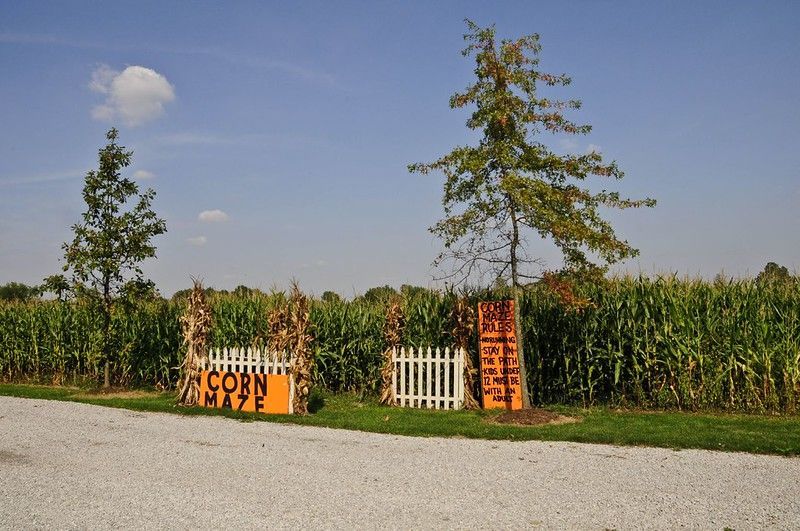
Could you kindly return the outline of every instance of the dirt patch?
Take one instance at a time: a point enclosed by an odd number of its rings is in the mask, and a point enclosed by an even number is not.
[[[74,396],[80,398],[103,399],[116,399],[114,398],[129,399],[144,398],[151,397],[158,394],[154,392],[137,390],[132,391],[128,390],[119,390],[114,389],[110,390],[87,391]]]
[[[565,416],[554,412],[536,408],[505,412],[487,419],[490,422],[498,424],[505,424],[527,426],[553,424],[564,424],[580,422],[579,418]]]
[[[182,442],[186,443],[187,444],[192,444],[197,446],[206,447],[219,447],[222,445],[215,443],[206,441],[190,440],[183,440]]]
[[[23,464],[28,461],[27,457],[21,454],[7,450],[0,450],[0,464],[9,464],[7,465]]]

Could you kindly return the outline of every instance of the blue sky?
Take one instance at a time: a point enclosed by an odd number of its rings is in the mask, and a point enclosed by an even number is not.
[[[543,69],[571,74],[574,83],[557,95],[582,99],[585,106],[573,118],[595,126],[590,136],[548,139],[555,149],[583,152],[593,144],[622,167],[627,177],[614,185],[625,195],[655,197],[657,208],[609,214],[619,232],[642,253],[616,270],[712,276],[721,269],[732,275],[756,274],[768,260],[800,270],[800,128],[800,38],[796,37],[800,6],[797,2],[569,2],[250,2],[0,2],[0,16],[0,281],[36,282],[60,269],[61,246],[82,211],[82,176],[93,167],[106,130],[113,124],[120,129],[120,142],[136,152],[129,174],[157,191],[156,210],[166,219],[169,232],[157,240],[158,256],[144,268],[166,295],[190,285],[190,274],[221,288],[285,286],[292,276],[316,294],[330,288],[348,296],[376,285],[433,284],[431,263],[441,246],[426,230],[441,216],[442,176],[408,175],[407,163],[430,160],[476,138],[463,126],[469,111],[448,109],[448,97],[471,82],[473,63],[460,55],[465,16],[483,25],[496,22],[499,37],[541,34]],[[558,257],[547,244],[531,240],[531,251],[558,268]]]

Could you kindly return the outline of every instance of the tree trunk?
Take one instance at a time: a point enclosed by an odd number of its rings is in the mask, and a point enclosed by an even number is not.
[[[524,355],[524,343],[521,313],[522,291],[520,287],[514,287],[514,324],[516,333],[518,362],[519,362],[523,409],[527,409],[531,408],[531,404],[530,395],[528,387],[528,383],[526,363]]]
[[[104,381],[103,388],[108,390],[111,386],[110,385],[110,363],[108,359],[106,359],[104,367]]]
[[[523,408],[528,409],[531,407],[525,358],[524,353],[524,341],[521,314],[522,290],[519,281],[517,249],[519,245],[519,229],[516,209],[513,200],[508,197],[509,205],[509,212],[512,223],[512,236],[510,250],[510,256],[512,276],[512,285],[514,305],[514,325],[516,336],[516,343],[520,375]]]
[[[107,276],[104,283],[103,303],[104,319],[104,333],[103,346],[104,368],[104,378],[103,389],[110,389],[110,371],[111,343],[110,339],[111,329],[111,308],[110,283]]]

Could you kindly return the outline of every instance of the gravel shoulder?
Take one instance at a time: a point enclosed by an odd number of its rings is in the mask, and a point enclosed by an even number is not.
[[[129,411],[74,403],[0,397],[0,528],[230,528],[234,527],[395,528],[609,528],[800,529],[800,459],[748,454],[540,442],[517,442],[405,437],[261,422],[247,423],[220,417],[197,417]]]

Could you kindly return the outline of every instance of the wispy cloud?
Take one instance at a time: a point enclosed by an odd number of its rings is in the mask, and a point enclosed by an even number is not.
[[[200,48],[176,50],[175,53],[181,53],[203,55],[215,58],[227,62],[256,69],[276,70],[285,72],[299,78],[338,87],[337,79],[331,74],[293,63],[242,53],[225,51],[218,48],[210,47],[208,48]]]
[[[154,141],[158,144],[170,146],[214,145],[230,145],[243,143],[243,137],[226,137],[213,134],[189,132],[183,132],[160,136]]]
[[[578,147],[578,143],[574,140],[570,138],[562,138],[558,140],[558,144],[561,149],[568,151],[574,151]]]
[[[238,134],[218,133],[211,131],[182,131],[155,136],[143,141],[154,149],[168,149],[172,151],[177,148],[204,146],[212,147],[242,146],[255,148],[284,149],[296,149],[300,147],[306,147],[310,149],[332,149],[343,150],[347,148],[343,145],[335,143],[325,138],[308,135],[299,135],[254,133]]]
[[[47,34],[0,32],[0,43],[31,45],[44,45],[88,49],[95,49],[119,51],[142,51],[167,54],[203,56],[233,64],[258,69],[281,71],[301,79],[338,88],[342,88],[333,75],[318,69],[289,61],[273,59],[248,53],[226,50],[216,47],[168,47],[136,44],[130,45],[113,44],[65,38]]]
[[[0,32],[0,43],[19,44],[28,44],[53,45],[74,47],[77,45],[71,41],[60,39],[52,35],[42,34],[26,33]]]
[[[327,265],[327,261],[322,259],[318,259],[311,263],[304,263],[300,264],[300,268],[304,269],[317,268],[322,268],[326,266]]]
[[[8,179],[0,179],[0,186],[7,185],[16,185],[42,183],[74,179],[81,177],[85,174],[85,170],[69,170],[71,171],[58,172],[43,174],[37,174],[26,176],[15,177]]]
[[[90,90],[103,94],[108,94],[110,90],[110,86],[114,79],[120,73],[110,68],[108,65],[100,64],[92,73],[89,85]]]
[[[188,243],[194,246],[203,246],[207,243],[207,239],[206,236],[200,235],[202,236],[192,237],[187,239]]]
[[[198,220],[202,222],[226,222],[229,218],[228,214],[223,211],[218,209],[212,210],[206,210],[201,212],[198,216]]]

